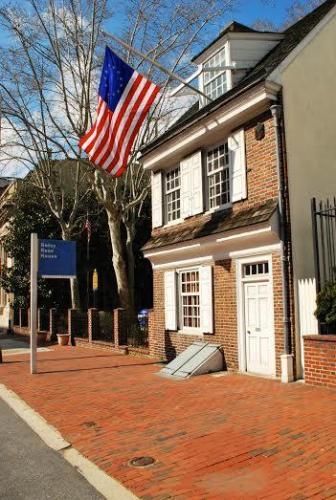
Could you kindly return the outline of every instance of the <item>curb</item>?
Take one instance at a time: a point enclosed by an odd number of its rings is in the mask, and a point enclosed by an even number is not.
[[[59,453],[74,467],[78,470],[93,487],[103,496],[109,500],[140,500],[135,495],[118,481],[110,476],[100,469],[92,462],[86,458],[68,442],[64,439],[57,429],[50,424],[15,393],[4,385],[0,383],[0,397],[9,407],[13,409],[18,416],[44,441],[47,446]]]

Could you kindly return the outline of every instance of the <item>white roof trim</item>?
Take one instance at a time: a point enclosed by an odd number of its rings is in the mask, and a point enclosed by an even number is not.
[[[230,127],[230,123],[235,123],[240,118],[242,123],[244,120],[244,113],[249,112],[254,108],[259,109],[259,107],[277,99],[277,94],[280,88],[276,83],[270,82],[266,85],[261,85],[238,97],[231,102],[223,105],[215,111],[211,112],[197,123],[192,125],[188,129],[169,139],[159,146],[154,150],[144,154],[140,161],[144,169],[153,170],[159,166],[164,169],[160,164],[163,160],[169,161],[169,157],[178,154],[182,156],[189,153],[196,148],[200,149],[199,144],[199,138],[214,130],[218,130],[222,127]]]
[[[314,28],[314,29],[307,34],[304,38],[276,68],[274,69],[272,73],[268,76],[267,81],[271,81],[282,85],[282,73],[295,59],[300,53],[315,37],[329,22],[336,14],[336,4],[321,20]]]
[[[153,264],[153,269],[167,269],[179,267],[190,266],[198,264],[201,264],[209,262],[214,262],[214,259],[212,255],[207,256],[199,257],[194,258],[177,261],[172,261],[167,263],[159,264]]]
[[[216,239],[217,243],[228,241],[235,239],[253,236],[263,233],[267,233],[272,231],[272,226],[269,226],[264,228],[255,230],[246,231],[238,234],[223,237]]]
[[[193,244],[176,248],[173,248],[169,250],[160,250],[146,253],[145,251],[144,256],[147,258],[154,257],[152,256],[167,255],[173,253],[184,251],[192,249],[199,248],[200,247],[200,243],[195,243],[197,244]]]

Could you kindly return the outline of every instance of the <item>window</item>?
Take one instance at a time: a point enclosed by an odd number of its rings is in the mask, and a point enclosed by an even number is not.
[[[181,317],[180,328],[200,328],[200,294],[199,271],[197,270],[180,271],[180,301]]]
[[[227,85],[226,70],[219,70],[217,69],[212,71],[207,71],[203,73],[203,87],[204,93],[212,99],[215,99],[227,91]],[[203,66],[205,68],[217,68],[226,65],[225,54],[225,48],[223,48],[207,61]]]
[[[172,221],[180,219],[181,212],[180,207],[180,168],[178,167],[166,174],[165,192],[166,204],[166,218],[167,222],[172,222]]]
[[[254,276],[267,275],[269,272],[269,264],[266,260],[266,262],[263,262],[251,264],[245,264],[243,269],[243,273],[244,277],[250,277]]]
[[[230,202],[230,176],[229,153],[228,144],[227,142],[207,152],[207,169],[208,185],[209,207],[210,209],[229,204]]]

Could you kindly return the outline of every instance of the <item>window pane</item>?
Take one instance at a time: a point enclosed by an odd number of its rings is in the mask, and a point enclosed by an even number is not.
[[[198,270],[193,270],[191,271],[185,271],[180,274],[181,288],[181,302],[182,326],[189,328],[200,328],[200,309],[199,286],[199,274]]]
[[[165,190],[167,221],[169,222],[180,219],[180,169],[179,167],[173,170],[172,170],[166,174]]]
[[[228,143],[227,142],[213,149],[208,152],[207,157],[208,186],[209,194],[209,207],[212,208],[228,204],[230,201],[230,182],[229,159]]]
[[[269,265],[267,261],[265,262],[250,264],[245,264],[243,270],[245,278],[254,275],[252,276],[264,275],[269,273]]]

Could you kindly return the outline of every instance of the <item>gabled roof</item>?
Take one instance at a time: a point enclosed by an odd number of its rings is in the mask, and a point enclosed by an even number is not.
[[[315,27],[328,13],[336,4],[336,0],[328,0],[283,32],[284,37],[260,62],[255,65],[237,85],[214,101],[200,109],[197,102],[167,130],[160,136],[143,147],[141,151],[143,155],[154,149],[195,122],[203,118],[230,101],[250,88],[265,80],[272,72],[297,46]]]
[[[230,32],[245,33],[247,32],[256,33],[257,31],[247,26],[235,21],[232,21],[226,25],[221,31],[219,35],[209,44],[205,47],[197,54],[191,59],[192,62],[198,58],[206,51],[215,44],[223,37],[228,33]]]

